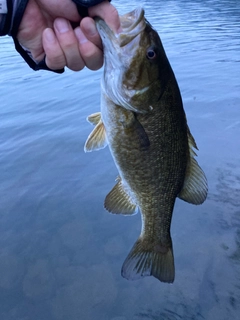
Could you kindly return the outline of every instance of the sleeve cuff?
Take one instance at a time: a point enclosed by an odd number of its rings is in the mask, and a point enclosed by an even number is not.
[[[84,7],[88,8],[96,5],[104,1],[105,0],[72,0],[77,6]],[[112,0],[108,0],[109,2]]]
[[[22,18],[28,2],[28,0],[0,0],[0,8],[6,12],[7,13],[3,13],[0,11],[1,16],[0,23],[0,34],[1,36],[5,35],[16,36],[18,31],[19,26],[21,22]]]

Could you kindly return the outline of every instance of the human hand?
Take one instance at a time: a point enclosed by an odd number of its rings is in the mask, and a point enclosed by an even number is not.
[[[103,62],[103,57],[101,40],[96,28],[94,21],[91,17],[98,16],[105,20],[108,25],[115,31],[119,30],[120,24],[119,17],[116,9],[107,0],[101,3],[88,9],[89,17],[81,18],[74,3],[70,0],[29,0],[28,4],[25,11],[19,28],[17,37],[19,42],[30,51],[34,59],[39,63],[46,55],[46,63],[49,68],[53,70],[61,69],[66,66],[71,69],[77,71],[83,69],[85,65],[90,69],[95,70],[101,67]],[[75,23],[75,29],[73,26]]]

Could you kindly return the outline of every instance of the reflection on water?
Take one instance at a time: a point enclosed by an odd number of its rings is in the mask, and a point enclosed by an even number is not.
[[[1,72],[0,81],[1,102],[0,145],[0,274],[0,320],[64,320],[68,319],[129,320],[152,319],[156,320],[201,319],[239,319],[240,303],[240,140],[240,80],[240,4],[238,0],[177,0],[157,1],[142,1],[149,21],[158,30],[180,86],[190,127],[199,147],[199,162],[208,176],[210,190],[208,200],[201,206],[192,206],[177,200],[172,226],[176,268],[176,279],[173,285],[163,284],[150,277],[136,282],[127,281],[120,276],[121,265],[140,231],[141,223],[139,214],[131,218],[112,216],[103,210],[103,198],[112,188],[117,172],[107,149],[91,154],[84,154],[83,147],[90,128],[85,119],[87,115],[99,109],[101,71],[93,72],[85,70],[79,73],[67,71],[62,75],[31,71],[14,51],[8,37],[0,39]],[[113,1],[122,14],[138,6],[138,1]]]

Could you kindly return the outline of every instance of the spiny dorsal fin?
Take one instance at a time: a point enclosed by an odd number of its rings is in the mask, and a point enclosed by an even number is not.
[[[88,137],[84,147],[84,151],[87,152],[96,151],[105,148],[107,145],[107,141],[105,128],[103,122],[100,120],[96,126],[93,130]]]
[[[88,122],[94,125],[96,125],[100,122],[101,118],[101,112],[98,112],[94,113],[88,116],[87,119]]]
[[[106,197],[105,200],[104,205],[105,209],[114,214],[118,214],[131,215],[137,213],[137,207],[133,202],[131,198],[124,189],[123,184],[122,186],[122,181],[119,177],[118,182],[109,193]]]
[[[193,148],[198,149],[195,141],[188,127],[188,133],[189,155],[189,160],[187,165],[184,184],[182,189],[178,196],[181,199],[190,203],[195,204],[202,204],[205,200],[207,196],[208,189],[207,180],[205,175],[203,171],[198,164],[194,157],[196,154]]]
[[[135,244],[123,264],[122,269],[122,276],[129,280],[136,280],[146,276],[153,276],[163,282],[173,283],[175,274],[174,260],[172,248],[172,245],[164,246],[161,244],[155,244],[149,241],[147,237],[140,237]]]

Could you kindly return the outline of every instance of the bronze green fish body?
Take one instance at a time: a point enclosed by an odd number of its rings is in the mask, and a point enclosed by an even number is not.
[[[85,151],[99,150],[108,144],[119,173],[118,182],[106,198],[104,206],[110,213],[131,215],[135,213],[139,207],[142,217],[142,230],[140,236],[125,261],[122,268],[122,276],[128,279],[137,279],[144,276],[152,275],[164,282],[173,282],[175,273],[170,229],[173,209],[176,197],[195,204],[200,204],[205,200],[207,193],[207,184],[206,177],[194,158],[195,154],[191,147],[197,148],[194,140],[188,128],[180,92],[173,72],[166,55],[160,39],[157,33],[145,19],[143,9],[139,8],[121,17],[122,31],[119,35],[114,34],[101,19],[97,21],[97,26],[103,42],[105,57],[104,75],[102,81],[101,114],[97,113],[88,117],[88,121],[96,125],[85,145]]]

